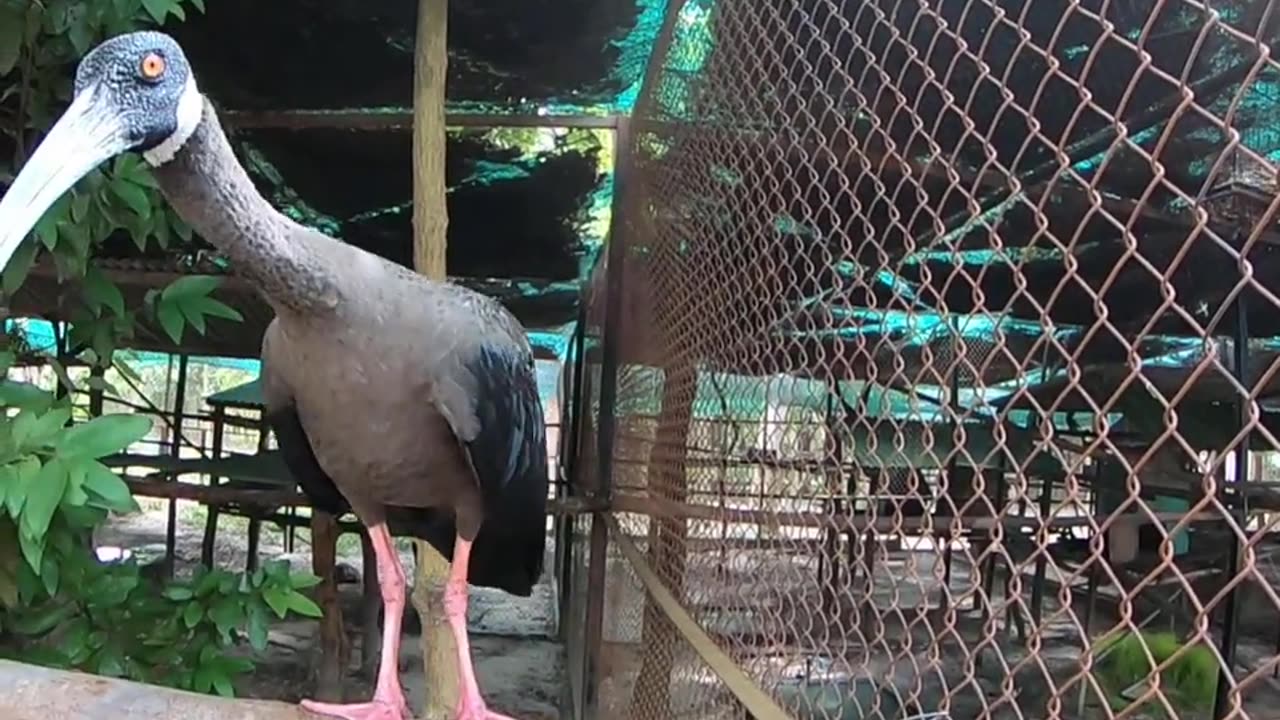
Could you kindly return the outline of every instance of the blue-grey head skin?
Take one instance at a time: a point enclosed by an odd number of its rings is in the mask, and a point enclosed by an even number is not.
[[[53,203],[83,177],[105,161],[127,151],[140,151],[152,166],[169,162],[201,123],[203,103],[188,62],[178,43],[163,33],[146,31],[121,35],[105,41],[84,57],[77,69],[73,101],[30,158],[0,201],[0,268],[6,265],[18,246]]]
[[[113,37],[96,47],[82,59],[77,69],[75,81],[75,95],[97,86],[103,94],[104,107],[121,122],[130,150],[146,153],[155,149],[179,133],[181,102],[193,79],[191,68],[180,46],[168,35],[150,30]],[[148,77],[143,66],[152,57],[158,57],[164,65],[159,77]]]

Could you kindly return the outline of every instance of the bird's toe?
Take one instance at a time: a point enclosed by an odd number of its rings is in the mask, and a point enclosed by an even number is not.
[[[410,720],[411,716],[406,706],[388,702],[378,701],[356,704],[340,704],[322,703],[308,700],[304,700],[300,704],[303,709],[317,715],[345,720]]]

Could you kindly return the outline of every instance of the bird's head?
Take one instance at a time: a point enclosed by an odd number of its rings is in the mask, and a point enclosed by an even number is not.
[[[102,43],[83,58],[77,69],[72,102],[47,135],[0,200],[0,267],[5,266],[21,241],[57,199],[101,163],[127,151],[138,151],[155,167],[171,160],[196,130],[203,117],[203,103],[188,62],[178,43],[163,33],[144,31],[117,36]]]

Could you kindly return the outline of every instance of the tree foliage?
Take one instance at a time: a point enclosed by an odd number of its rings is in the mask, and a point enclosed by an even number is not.
[[[291,574],[286,563],[273,563],[249,575],[203,570],[192,578],[166,582],[150,577],[132,560],[104,564],[94,554],[90,533],[112,513],[137,510],[128,485],[102,461],[146,436],[153,425],[145,415],[109,415],[72,424],[72,395],[0,378],[0,635],[0,653],[20,659],[201,691],[232,695],[234,679],[253,665],[232,651],[242,639],[258,650],[266,649],[268,621],[291,613],[318,617],[320,609],[300,591],[319,582],[313,575]],[[192,230],[166,205],[145,162],[126,154],[90,173],[48,211],[3,272],[0,290],[12,297],[41,257],[51,258],[61,280],[77,287],[68,336],[71,354],[104,368],[113,364],[115,349],[134,335],[141,315],[152,317],[176,345],[188,327],[203,334],[209,316],[238,320],[237,311],[211,297],[221,278],[190,275],[149,293],[139,307],[127,307],[123,293],[90,259],[108,238],[123,233],[142,251],[153,245],[165,248],[192,240]],[[0,185],[9,183],[71,98],[75,62],[104,37],[184,19],[189,11],[204,11],[203,0],[0,0]],[[68,391],[78,391],[55,357],[48,357]],[[6,378],[16,354],[0,351],[0,377]]]

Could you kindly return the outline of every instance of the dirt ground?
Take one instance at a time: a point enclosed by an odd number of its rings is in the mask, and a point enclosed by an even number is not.
[[[554,639],[556,605],[552,579],[546,576],[530,598],[516,598],[497,591],[473,589],[469,618],[476,669],[481,687],[492,709],[527,720],[549,720],[560,717],[558,706],[565,680],[563,649]],[[253,656],[258,669],[236,689],[241,696],[295,702],[307,696],[314,686],[310,677],[317,657],[318,622],[310,620],[294,620],[273,625],[267,652]],[[94,535],[97,546],[128,549],[144,563],[163,558],[167,515],[166,502],[143,500],[141,513],[114,518]],[[176,573],[189,573],[198,566],[206,513],[199,505],[179,502],[176,542]],[[352,664],[344,690],[348,700],[365,699],[371,691],[371,683],[354,668],[359,659],[359,582],[349,582],[339,585],[344,607],[344,619],[352,646]],[[402,678],[413,712],[421,712],[424,696],[418,623],[407,622],[400,658]],[[247,520],[225,516],[220,518],[214,562],[221,568],[243,570],[247,554]],[[287,559],[295,569],[310,569],[311,557],[308,532],[299,530],[294,554],[284,554],[284,536],[277,527],[263,525],[260,560]],[[362,561],[358,539],[351,534],[340,538],[337,557],[360,577]],[[408,542],[401,542],[401,559],[410,575],[413,561]]]

